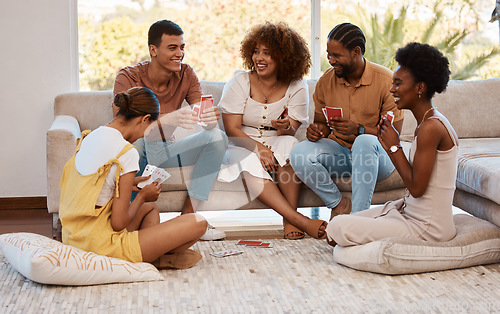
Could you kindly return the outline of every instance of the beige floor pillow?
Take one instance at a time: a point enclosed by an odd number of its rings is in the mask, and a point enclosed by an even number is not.
[[[334,250],[334,260],[338,263],[359,270],[385,274],[407,274],[452,269],[500,262],[500,228],[488,222],[466,214],[458,214],[454,216],[457,233],[455,238],[447,242],[430,242],[422,240],[399,238],[388,238],[358,246],[344,247],[337,245]]]
[[[87,252],[38,234],[28,233],[9,233],[0,235],[0,247],[6,259],[16,270],[29,279],[40,283],[58,285],[89,285],[124,282],[164,280],[162,276],[154,266],[148,263],[132,263],[120,259],[99,255],[91,252]]]

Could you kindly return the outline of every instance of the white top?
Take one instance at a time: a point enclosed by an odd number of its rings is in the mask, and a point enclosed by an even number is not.
[[[260,136],[257,128],[265,126],[271,126],[271,120],[277,119],[282,113],[285,107],[288,107],[288,113],[289,117],[304,124],[308,124],[308,108],[309,96],[307,83],[304,79],[296,81],[290,83],[284,97],[278,101],[273,103],[260,103],[250,98],[250,83],[249,72],[241,71],[236,71],[235,75],[224,87],[221,100],[219,104],[219,108],[222,113],[231,114],[243,114],[242,121],[243,126],[248,126],[253,128],[241,128],[248,136]]]
[[[76,155],[75,160],[76,169],[82,175],[87,175],[95,173],[98,169],[109,161],[117,156],[128,142],[123,137],[119,131],[113,128],[105,126],[101,126],[86,136],[82,141],[80,149]],[[116,171],[117,167],[115,163],[111,168],[107,176],[100,195],[97,200],[96,205],[101,206],[105,205],[113,196],[116,183]],[[124,170],[121,175],[131,172],[139,170],[139,155],[136,149],[131,149],[118,158]]]
[[[428,119],[437,119],[444,125],[453,141],[454,146],[446,151],[437,151],[436,158],[427,189],[421,197],[415,199],[409,192],[405,197],[405,201],[404,214],[405,218],[412,222],[412,227],[415,233],[418,237],[430,241],[447,241],[453,238],[456,233],[453,221],[452,205],[456,184],[458,156],[459,149],[453,133],[445,122],[438,116],[433,116]],[[410,164],[413,164],[417,143],[418,136],[414,138],[410,151]]]
[[[307,82],[303,80],[291,82],[283,98],[273,103],[261,103],[250,98],[250,80],[248,72],[236,71],[235,75],[225,86],[219,106],[221,112],[227,114],[242,114],[242,125],[241,130],[254,140],[259,142],[268,147],[273,153],[280,166],[284,166],[287,162],[291,151],[298,141],[295,137],[288,135],[278,135],[276,130],[263,130],[258,128],[271,125],[271,120],[277,119],[287,107],[289,117],[304,124],[308,124],[308,112],[309,96]],[[237,179],[241,172],[245,171],[256,177],[272,180],[271,176],[262,166],[258,157],[255,153],[239,146],[230,145],[227,151],[217,179],[222,182],[231,182]]]

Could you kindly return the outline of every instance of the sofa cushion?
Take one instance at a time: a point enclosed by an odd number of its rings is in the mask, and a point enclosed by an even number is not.
[[[455,238],[447,242],[430,242],[422,240],[393,237],[380,240],[357,246],[346,247],[336,246],[334,250],[334,260],[338,263],[359,270],[388,274],[405,274],[444,270],[500,262],[500,228],[488,222],[475,217],[463,214],[456,214],[454,218],[457,234]]]
[[[13,268],[29,279],[39,283],[61,285],[89,285],[121,282],[150,281],[163,280],[162,276],[154,266],[148,263],[133,263],[119,259],[100,255],[73,247],[41,235],[30,233],[10,233],[0,235],[0,247],[5,257]]]
[[[460,151],[458,161],[457,188],[486,198],[500,205],[500,138],[477,138],[475,139],[460,139]]]
[[[493,114],[497,111],[498,101],[500,98],[500,78],[494,78],[490,79],[465,81],[451,80],[445,92],[440,94],[436,94],[433,100],[433,104],[442,114],[446,116],[456,131],[459,138],[491,138],[500,137],[500,123],[498,123],[498,114]],[[406,140],[411,140],[416,126],[416,122],[411,112],[406,111],[401,137]]]

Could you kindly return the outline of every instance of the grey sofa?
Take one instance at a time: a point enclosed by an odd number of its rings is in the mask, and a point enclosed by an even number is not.
[[[435,97],[434,105],[447,116],[457,132],[460,139],[460,156],[455,205],[477,216],[488,220],[500,226],[500,127],[498,121],[500,114],[495,110],[500,98],[500,78],[474,81],[451,81],[446,92]],[[48,212],[57,214],[59,207],[59,182],[64,164],[74,152],[75,142],[82,130],[92,130],[109,122],[112,118],[111,102],[112,98],[111,90],[98,92],[80,92],[63,94],[56,97],[54,107],[55,120],[47,133],[47,164]],[[214,182],[209,200],[198,210],[255,209],[268,208],[256,199],[252,199],[246,191],[242,180],[231,183]],[[162,211],[180,211],[186,196],[186,187],[191,176],[192,167],[172,168],[166,169],[172,176],[165,183],[157,203]],[[401,197],[406,189],[399,175],[396,171],[386,179],[377,184],[372,200],[372,204],[379,204]],[[416,124],[411,113],[406,111],[404,125],[401,134],[404,148],[407,154]],[[324,206],[320,198],[305,185],[302,189],[299,203],[299,207],[309,207]],[[215,104],[219,103],[224,83],[201,81],[204,93],[213,95]],[[351,196],[350,178],[341,178],[336,181],[343,194]],[[312,122],[314,111],[312,96],[316,81],[308,81],[310,97],[310,121]],[[296,135],[299,140],[304,140],[306,126],[301,126]],[[187,136],[192,131],[177,129],[176,138]]]

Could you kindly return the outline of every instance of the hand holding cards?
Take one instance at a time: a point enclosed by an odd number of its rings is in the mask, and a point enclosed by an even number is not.
[[[204,126],[208,125],[202,121],[201,120],[201,114],[203,114],[206,109],[213,107],[213,103],[214,101],[212,95],[202,95],[201,97],[201,101],[199,105],[198,104],[193,106],[193,110],[196,114],[198,118],[198,124]]]
[[[142,175],[144,177],[151,175],[151,177],[147,180],[143,181],[138,184],[137,183],[137,187],[141,189],[145,186],[152,183],[156,183],[161,184],[165,181],[171,176],[168,172],[161,168],[159,168],[153,165],[148,164],[145,169]]]
[[[327,107],[322,108],[323,113],[327,121],[329,121],[334,117],[342,117],[343,115],[342,108],[330,107],[327,106]]]
[[[387,112],[385,116],[382,117],[386,119],[392,124],[394,119],[394,115],[392,111],[388,111],[390,112]]]

